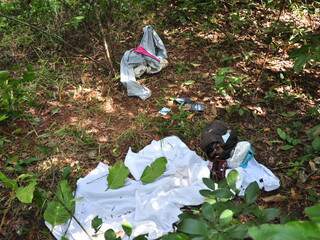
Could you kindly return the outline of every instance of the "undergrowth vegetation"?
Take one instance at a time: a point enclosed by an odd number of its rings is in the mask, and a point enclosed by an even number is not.
[[[137,152],[152,140],[176,134],[191,148],[204,157],[198,146],[198,138],[206,124],[217,117],[228,122],[238,131],[240,139],[248,139],[256,148],[257,156],[280,177],[282,187],[278,192],[265,195],[259,191],[256,184],[251,184],[243,197],[239,197],[234,185],[237,174],[233,172],[222,182],[203,179],[208,188],[201,191],[206,203],[196,207],[186,207],[175,227],[175,232],[167,235],[162,239],[220,239],[286,239],[291,240],[320,239],[319,221],[320,117],[320,2],[295,0],[288,1],[268,0],[255,1],[243,0],[222,1],[214,0],[122,0],[5,0],[0,3],[0,239],[54,239],[45,225],[44,219],[53,225],[64,223],[73,216],[76,200],[74,196],[76,179],[85,175],[101,161],[113,166],[108,180],[111,189],[121,187],[130,174],[122,163],[129,146]],[[126,96],[119,83],[119,66],[122,53],[138,44],[142,27],[148,24],[154,25],[169,51],[169,67],[156,75],[143,77],[142,81],[152,89],[152,99],[143,102]],[[174,98],[186,96],[206,105],[205,113],[196,113],[175,104]],[[166,161],[159,159],[154,176],[146,173],[145,183],[153,181],[163,173]],[[91,224],[97,234],[102,220],[97,216]],[[110,229],[104,235],[106,239],[118,239],[117,234]],[[166,117],[157,112],[166,105],[172,110]],[[131,235],[131,226],[129,222],[122,227],[127,236]],[[122,176],[121,181],[113,181],[115,176]]]

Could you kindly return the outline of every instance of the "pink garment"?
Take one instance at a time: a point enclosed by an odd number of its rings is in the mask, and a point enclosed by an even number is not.
[[[133,50],[134,52],[150,57],[159,62],[160,62],[160,59],[158,58],[154,55],[149,52],[143,47],[140,45],[134,49]]]

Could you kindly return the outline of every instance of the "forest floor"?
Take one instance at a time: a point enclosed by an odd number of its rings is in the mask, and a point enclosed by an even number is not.
[[[302,158],[310,144],[306,131],[319,123],[320,85],[320,68],[315,68],[295,74],[292,69],[293,64],[288,56],[285,42],[280,37],[273,40],[280,46],[275,49],[273,45],[266,43],[264,34],[256,30],[266,28],[270,19],[277,19],[277,13],[270,12],[266,14],[257,15],[257,26],[248,26],[245,32],[238,32],[232,37],[195,23],[190,25],[156,30],[163,40],[168,51],[169,66],[156,75],[144,75],[141,80],[152,92],[152,96],[145,101],[132,97],[128,97],[118,78],[110,78],[98,67],[84,57],[68,53],[68,49],[37,62],[37,106],[28,110],[29,118],[25,120],[17,120],[7,125],[0,126],[0,132],[5,140],[0,156],[0,168],[18,169],[20,160],[36,157],[36,162],[23,167],[39,175],[39,185],[44,189],[54,189],[63,168],[69,165],[72,169],[71,178],[74,184],[79,177],[84,176],[101,162],[111,164],[117,161],[123,161],[130,146],[136,152],[153,140],[172,135],[177,135],[192,149],[204,156],[199,147],[199,137],[204,126],[214,119],[221,119],[237,130],[240,139],[252,142],[257,160],[272,170],[281,180],[281,189],[268,193],[263,193],[258,202],[262,205],[280,207],[285,214],[301,216],[303,208],[319,200],[319,158],[306,160]],[[10,204],[12,209],[6,214],[2,228],[2,239],[51,239],[50,233],[44,225],[40,209],[29,206],[22,206],[15,202],[7,203],[6,190],[1,189],[0,205],[3,210]],[[117,67],[124,51],[134,47],[138,44],[143,24],[130,33],[124,32],[117,37],[123,40],[113,44],[113,52]],[[189,97],[195,101],[205,103],[206,109],[204,113],[192,113],[179,109],[173,102],[174,97]],[[279,25],[286,27],[293,23],[303,25],[313,29],[319,28],[320,19],[307,19],[284,12],[279,20]],[[281,128],[288,134],[302,142],[289,150],[282,150],[287,143],[278,137],[277,128]],[[220,92],[216,89],[214,80],[219,70],[226,67],[231,71],[223,77],[231,84],[222,87]],[[94,56],[103,60],[103,49],[97,39],[93,39]],[[163,117],[157,112],[163,107],[168,107],[172,109],[171,115]],[[239,83],[231,82],[238,78]]]

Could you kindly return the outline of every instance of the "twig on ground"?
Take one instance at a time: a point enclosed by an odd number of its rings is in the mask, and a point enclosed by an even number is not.
[[[105,58],[109,65],[113,75],[114,77],[116,73],[113,63],[112,58],[107,39],[106,34],[103,28],[100,16],[100,12],[98,10],[96,5],[95,10],[95,12],[98,23],[102,38],[105,51]]]
[[[75,217],[73,212],[69,209],[67,207],[64,203],[65,202],[61,201],[58,197],[56,198],[59,203],[63,206],[68,213],[76,222],[85,233],[88,237],[91,240],[93,240],[91,236],[86,230],[77,218]],[[63,197],[63,191],[62,193],[61,187],[60,190]]]

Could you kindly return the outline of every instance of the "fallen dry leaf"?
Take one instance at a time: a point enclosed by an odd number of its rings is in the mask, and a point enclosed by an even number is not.
[[[286,200],[287,198],[287,197],[280,194],[276,194],[276,195],[269,196],[262,198],[263,201],[268,203],[273,202],[282,202]]]

